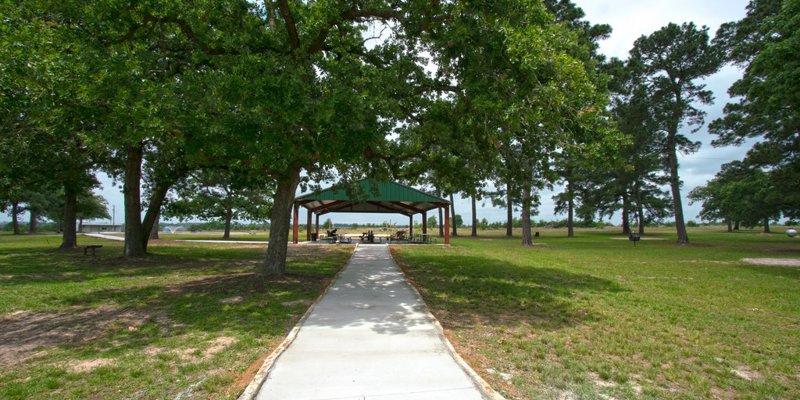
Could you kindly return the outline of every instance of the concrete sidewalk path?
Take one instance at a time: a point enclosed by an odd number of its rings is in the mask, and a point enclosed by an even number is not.
[[[405,279],[401,271],[395,263],[386,245],[359,245],[350,261],[328,292],[317,304],[300,328],[295,339],[276,361],[255,398],[263,400],[379,399],[383,400],[408,399],[484,399],[477,385],[451,354],[423,301]]]
[[[114,241],[123,241],[125,240],[124,235],[113,235],[98,233],[85,233],[84,236],[102,239]]]

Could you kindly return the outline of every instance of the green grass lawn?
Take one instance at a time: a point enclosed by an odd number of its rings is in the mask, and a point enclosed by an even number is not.
[[[0,237],[0,399],[82,399],[87,398],[172,399],[181,394],[185,398],[235,398],[242,390],[265,356],[277,345],[348,258],[353,247],[290,247],[288,273],[284,278],[271,278],[264,283],[253,274],[265,252],[264,245],[216,245],[155,241],[149,246],[153,255],[142,260],[126,260],[121,257],[121,243],[81,237],[80,242],[104,244],[95,257],[84,256],[80,250],[65,252],[53,250],[60,242],[57,236],[13,236],[4,233]]]
[[[682,399],[779,399],[800,398],[800,267],[755,266],[740,261],[744,257],[800,258],[800,239],[791,239],[780,233],[765,235],[751,230],[730,234],[706,228],[690,230],[691,245],[679,246],[671,229],[659,230],[646,236],[665,239],[644,241],[635,247],[611,229],[578,231],[576,238],[568,239],[562,230],[544,230],[533,248],[520,247],[518,238],[505,239],[499,234],[474,239],[456,238],[450,248],[438,246],[396,246],[393,253],[424,297],[459,352],[491,385],[510,398],[598,399],[653,398]]]

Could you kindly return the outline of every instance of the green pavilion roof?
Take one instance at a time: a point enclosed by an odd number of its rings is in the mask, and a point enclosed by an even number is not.
[[[295,204],[300,205],[317,214],[324,214],[332,212],[392,213],[399,213],[405,215],[411,215],[449,205],[447,200],[431,195],[419,190],[398,183],[364,179],[353,184],[349,193],[346,186],[336,186],[300,196],[295,200]]]

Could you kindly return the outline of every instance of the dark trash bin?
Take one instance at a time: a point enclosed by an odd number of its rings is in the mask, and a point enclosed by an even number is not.
[[[312,233],[311,234],[311,240],[312,242],[316,242],[318,238],[318,233],[314,232]]]

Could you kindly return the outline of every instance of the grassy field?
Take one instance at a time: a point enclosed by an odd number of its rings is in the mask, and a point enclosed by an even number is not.
[[[765,235],[752,230],[730,234],[706,228],[690,230],[691,246],[678,246],[673,232],[665,228],[647,236],[658,240],[642,241],[635,247],[612,229],[578,231],[577,237],[569,240],[561,230],[544,230],[533,248],[520,247],[518,238],[504,239],[499,232],[476,239],[456,238],[452,247],[396,246],[392,251],[445,328],[456,348],[485,379],[507,397],[518,399],[613,399],[644,398],[689,399],[800,399],[800,267],[758,266],[741,262],[742,257],[800,258],[800,239],[791,239],[780,233]]]
[[[121,258],[121,243],[91,239],[80,239],[85,243],[103,243],[96,257],[85,256],[79,251],[62,252],[53,250],[60,242],[57,236],[14,237],[3,233],[0,237],[0,399],[96,399],[234,398],[240,393],[270,350],[276,346],[352,253],[352,246],[322,247],[290,247],[289,272],[283,279],[270,279],[264,284],[253,274],[264,253],[264,245],[219,245],[179,243],[162,240],[151,243],[151,258],[129,261]]]

